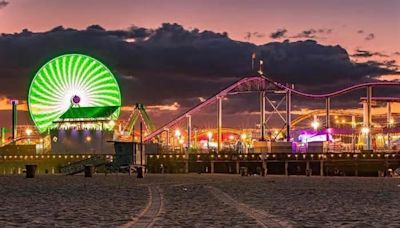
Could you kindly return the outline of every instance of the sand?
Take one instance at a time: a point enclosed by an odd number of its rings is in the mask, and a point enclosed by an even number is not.
[[[147,227],[291,227],[400,227],[400,179],[392,178],[323,177],[289,177],[279,176],[257,177],[241,177],[237,175],[208,175],[202,174],[148,175],[141,179],[121,174],[106,176],[99,174],[90,179],[79,176],[39,176],[33,179],[26,179],[22,176],[0,176],[0,227]]]

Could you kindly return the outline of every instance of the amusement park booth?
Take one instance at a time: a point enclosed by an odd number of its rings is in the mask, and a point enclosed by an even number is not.
[[[51,146],[53,153],[68,154],[112,154],[114,151],[113,145],[107,142],[113,140],[113,128],[115,124],[113,120],[109,117],[120,107],[116,106],[107,106],[103,107],[72,107],[65,112],[58,120],[54,121],[57,125],[57,127],[50,130]]]

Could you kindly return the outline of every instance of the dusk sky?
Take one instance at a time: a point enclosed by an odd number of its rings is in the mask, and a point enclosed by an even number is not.
[[[256,50],[257,57],[266,61],[265,70],[267,75],[285,82],[293,82],[304,90],[315,91],[332,90],[361,81],[399,79],[398,65],[400,61],[400,1],[392,0],[381,1],[371,0],[335,0],[327,1],[307,0],[303,1],[293,0],[274,1],[214,0],[191,1],[175,0],[118,1],[104,0],[9,0],[0,2],[0,56],[0,109],[9,109],[7,103],[10,98],[26,99],[26,91],[33,74],[41,64],[61,53],[82,52],[100,59],[114,71],[122,86],[124,105],[128,106],[138,102],[143,102],[156,110],[169,109],[177,114],[199,102],[199,97],[206,97],[249,73],[250,54]],[[254,105],[240,113],[256,111],[256,99]],[[234,110],[227,109],[230,114],[235,114]],[[244,102],[240,99],[231,103]],[[299,103],[297,108],[304,108]]]
[[[302,1],[290,0],[277,1],[237,0],[210,0],[196,1],[174,0],[169,1],[161,0],[145,0],[141,1],[129,0],[89,0],[85,1],[75,0],[9,0],[9,5],[0,12],[0,31],[4,33],[19,32],[25,28],[35,32],[44,31],[59,25],[78,29],[82,29],[94,24],[98,24],[107,29],[125,29],[133,25],[149,28],[157,28],[163,23],[168,22],[181,24],[186,28],[197,28],[201,30],[209,30],[217,32],[227,32],[232,39],[246,41],[247,32],[258,33],[249,40],[259,45],[271,41],[269,34],[279,29],[286,29],[288,38],[308,29],[329,29],[333,32],[329,35],[318,35],[320,43],[333,44],[339,44],[347,49],[363,48],[389,52],[398,51],[400,48],[399,37],[400,18],[398,14],[400,7],[400,2],[395,0],[378,1],[372,0],[333,0],[329,1],[307,0]],[[374,34],[374,38],[365,41],[369,34]]]

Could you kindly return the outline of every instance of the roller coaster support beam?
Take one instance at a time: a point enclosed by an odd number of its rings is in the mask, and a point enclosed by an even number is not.
[[[187,136],[187,149],[188,151],[191,147],[191,138],[192,126],[191,115],[187,115],[187,133],[188,131]]]
[[[218,107],[218,118],[217,127],[218,131],[217,134],[218,148],[218,152],[220,152],[222,148],[221,149],[222,135],[222,103],[223,97],[219,97],[221,96],[217,97]]]
[[[165,129],[166,135],[166,146],[169,147],[170,145],[170,132],[169,128],[167,128]]]
[[[372,115],[371,110],[372,92],[372,86],[368,86],[367,89],[367,126],[368,130],[367,135],[367,150],[371,150],[372,149],[371,146],[372,142],[371,135],[371,129]]]
[[[325,125],[326,129],[326,141],[329,141],[329,133],[328,129],[330,129],[330,97],[327,97],[325,101],[326,105],[326,127]]]
[[[290,133],[291,125],[291,102],[292,104],[291,97],[291,93],[292,95],[291,89],[294,89],[294,85],[293,84],[289,84],[287,85],[290,89],[288,90],[286,92],[286,132],[287,142],[290,142],[291,137]]]
[[[387,127],[388,129],[392,127],[392,123],[393,123],[392,117],[391,102],[387,102]],[[391,136],[388,130],[387,137],[387,145],[388,149],[391,149]]]
[[[265,122],[265,114],[266,100],[265,96],[266,92],[265,91],[261,91],[263,92],[260,92],[260,141],[265,141]]]

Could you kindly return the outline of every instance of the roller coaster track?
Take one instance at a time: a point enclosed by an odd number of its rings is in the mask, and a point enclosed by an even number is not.
[[[204,107],[214,102],[219,98],[229,95],[246,91],[254,91],[254,89],[260,91],[263,89],[265,90],[267,85],[272,85],[280,89],[280,90],[289,91],[294,95],[314,99],[325,99],[345,94],[355,90],[371,87],[391,87],[400,86],[400,82],[388,82],[384,81],[374,82],[370,82],[358,84],[333,92],[322,94],[312,94],[299,91],[289,87],[281,83],[272,80],[263,75],[253,76],[245,77],[232,84],[221,91],[208,98],[208,99],[190,109],[173,120],[169,122],[145,137],[144,141],[148,141],[152,139],[163,132],[176,124],[183,119],[195,113]]]

